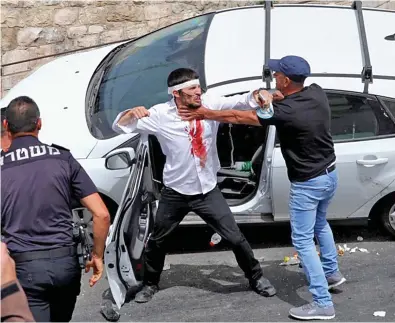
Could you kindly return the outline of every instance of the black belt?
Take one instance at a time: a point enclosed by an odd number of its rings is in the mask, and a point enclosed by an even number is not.
[[[45,259],[58,258],[68,256],[73,256],[77,255],[77,251],[75,246],[70,246],[68,247],[62,247],[54,249],[46,250],[35,251],[16,253],[12,253],[11,256],[14,260],[16,262],[32,261],[33,260]]]
[[[336,168],[336,164],[334,164],[329,167],[325,169],[317,175],[317,177],[320,176],[327,174],[335,170]]]

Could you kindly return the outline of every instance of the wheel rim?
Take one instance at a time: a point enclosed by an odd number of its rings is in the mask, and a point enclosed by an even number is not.
[[[390,208],[389,213],[389,222],[393,230],[394,229],[395,231],[395,202],[394,205]]]

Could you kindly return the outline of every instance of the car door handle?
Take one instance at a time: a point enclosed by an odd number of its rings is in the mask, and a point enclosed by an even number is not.
[[[372,166],[384,164],[388,162],[388,158],[376,158],[378,159],[368,160],[356,160],[357,164],[369,167],[373,167]]]

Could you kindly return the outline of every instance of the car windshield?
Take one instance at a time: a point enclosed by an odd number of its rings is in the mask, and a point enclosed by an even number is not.
[[[142,105],[148,108],[156,104],[168,101],[170,97],[167,92],[167,77],[172,70],[182,67],[188,67],[198,71],[203,89],[205,84],[204,77],[204,53],[207,30],[212,17],[212,14],[189,19],[162,29],[129,43],[110,59],[109,63],[104,65],[104,73],[99,85],[93,108],[87,105],[87,121],[92,135],[99,139],[107,139],[117,135],[111,128],[112,124],[118,113],[132,107]],[[96,95],[92,91],[88,91],[88,96]],[[92,102],[92,98],[87,96],[87,102]],[[95,73],[103,73],[101,68]],[[91,80],[95,81],[95,75]]]

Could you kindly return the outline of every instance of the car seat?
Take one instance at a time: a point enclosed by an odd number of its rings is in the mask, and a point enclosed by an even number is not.
[[[251,159],[251,170],[249,171],[242,171],[234,169],[228,168],[222,168],[218,171],[217,176],[220,177],[224,177],[238,179],[242,179],[254,181],[259,174],[260,166],[262,163],[263,157],[262,152],[265,145],[265,143],[261,144],[256,151]]]

